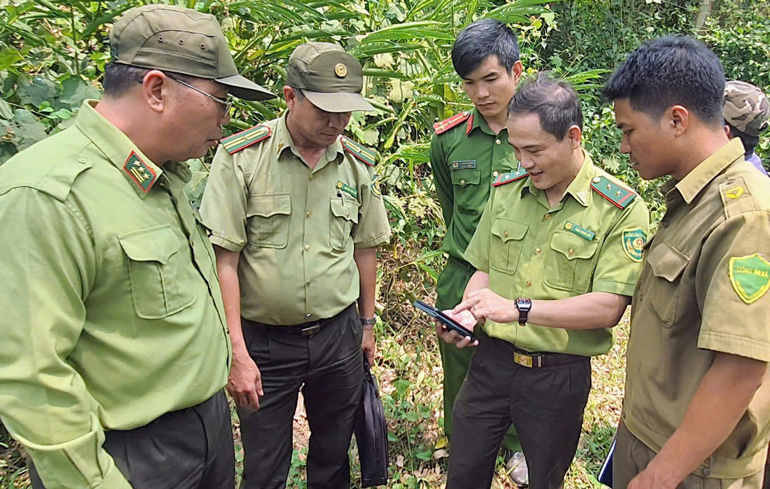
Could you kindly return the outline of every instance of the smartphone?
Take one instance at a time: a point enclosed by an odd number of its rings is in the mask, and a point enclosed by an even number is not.
[[[414,307],[423,312],[429,315],[441,323],[449,329],[456,332],[462,336],[471,338],[470,339],[474,342],[478,340],[474,333],[461,325],[457,322],[434,307],[422,301],[416,300],[414,303]]]

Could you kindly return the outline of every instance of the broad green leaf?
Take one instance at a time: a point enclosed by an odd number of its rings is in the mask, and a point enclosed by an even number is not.
[[[17,93],[22,103],[26,105],[40,106],[47,101],[49,102],[55,99],[57,92],[56,84],[52,81],[41,76],[35,76],[34,78],[22,77],[18,78],[18,88]]]
[[[60,106],[67,108],[77,108],[87,99],[99,99],[102,93],[94,87],[88,84],[82,79],[78,77],[70,77],[62,82],[62,91],[59,98]]]

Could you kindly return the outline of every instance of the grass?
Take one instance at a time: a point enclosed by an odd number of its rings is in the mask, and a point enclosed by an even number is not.
[[[429,324],[403,303],[386,305],[389,310],[398,312],[386,315],[387,321],[377,325],[378,339],[377,364],[374,371],[380,383],[381,394],[389,424],[390,454],[390,482],[387,488],[396,489],[442,488],[446,479],[446,440],[442,437],[441,367],[435,336]],[[625,348],[628,336],[628,314],[616,329],[618,342],[608,354],[593,360],[593,386],[586,409],[580,445],[565,482],[566,489],[603,488],[595,479],[610,443],[620,416],[625,370]],[[22,451],[0,426],[0,489],[30,488]],[[288,488],[305,489],[304,471],[307,448],[307,426],[301,409],[295,417],[295,447]],[[500,458],[492,488],[508,489],[515,487],[506,480],[504,464]],[[240,475],[243,460],[237,417],[233,414],[237,469]],[[355,459],[356,450],[354,441],[350,447],[353,461],[354,483],[358,480],[358,469]],[[397,293],[387,297],[404,297]]]

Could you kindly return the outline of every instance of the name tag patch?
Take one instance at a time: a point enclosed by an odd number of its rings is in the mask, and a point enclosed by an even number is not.
[[[565,229],[580,237],[589,241],[592,241],[595,236],[595,233],[584,228],[570,221],[565,224]]]
[[[336,188],[341,191],[347,193],[353,197],[356,198],[358,197],[358,190],[355,188],[341,181],[337,181]]]
[[[464,160],[458,161],[451,162],[451,170],[473,169],[477,168],[476,167],[476,160]]]

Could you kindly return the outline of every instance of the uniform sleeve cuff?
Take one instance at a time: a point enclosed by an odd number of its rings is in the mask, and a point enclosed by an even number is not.
[[[240,245],[224,237],[214,234],[212,234],[209,238],[212,244],[233,252],[240,253],[244,247],[243,245]]]
[[[389,230],[374,238],[361,242],[354,242],[354,247],[359,249],[368,248],[372,248],[389,242],[391,235],[391,231]]]
[[[465,260],[469,263],[476,269],[485,273],[489,273],[489,267],[487,261],[483,260],[473,253],[470,249],[466,249],[466,250],[463,254]]]
[[[607,281],[598,281],[593,284],[592,292],[603,292],[632,297],[635,289],[636,284],[632,284]]]
[[[770,362],[770,344],[753,338],[743,337],[721,332],[711,331],[704,331],[702,325],[698,340],[698,348],[717,352],[730,354],[765,362]]]

